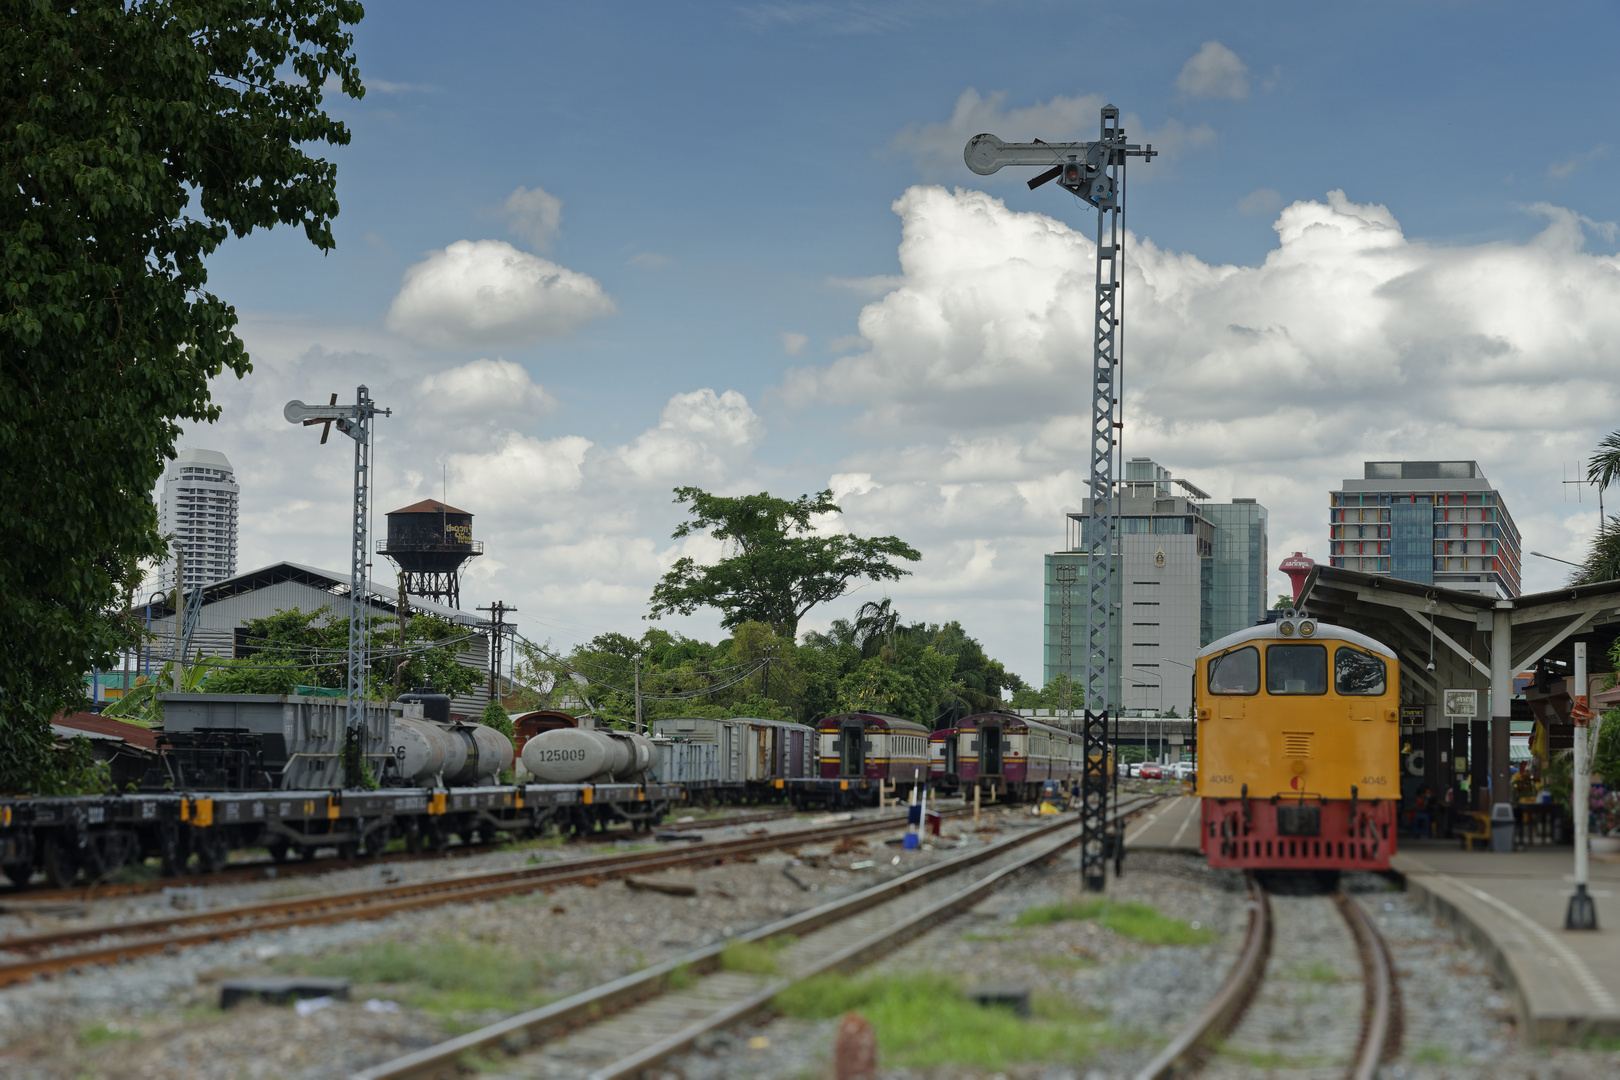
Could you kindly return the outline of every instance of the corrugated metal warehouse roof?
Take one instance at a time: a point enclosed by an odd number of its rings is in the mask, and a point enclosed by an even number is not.
[[[327,605],[334,621],[347,621],[350,611],[348,575],[293,562],[281,562],[226,579],[205,588],[197,625],[192,637],[191,653],[228,658],[238,654],[238,633],[249,621],[296,608],[307,613]],[[480,672],[488,671],[489,643],[484,619],[448,606],[410,597],[412,612],[434,615],[475,633],[463,646],[457,661]],[[167,603],[153,606],[152,630],[159,636],[154,646],[154,662],[167,659],[172,651],[175,618]],[[365,604],[375,616],[392,618],[398,611],[398,591],[373,581]],[[452,711],[469,715],[480,714],[488,701],[488,682],[480,682],[470,694],[453,699]]]

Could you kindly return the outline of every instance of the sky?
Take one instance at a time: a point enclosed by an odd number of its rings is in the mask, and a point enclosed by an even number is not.
[[[1025,168],[980,178],[962,164],[962,144],[980,131],[1013,141],[1094,138],[1101,104],[1119,105],[1128,135],[1163,152],[1129,168],[1122,450],[1152,457],[1222,500],[1253,496],[1269,509],[1272,564],[1295,549],[1326,560],[1328,492],[1372,459],[1474,458],[1502,492],[1529,549],[1576,560],[1599,519],[1591,492],[1564,483],[1619,420],[1620,294],[1616,15],[1612,5],[1469,3],[1272,4],[964,2],[925,3],[377,4],[355,31],[364,100],[327,95],[353,143],[321,152],[338,164],[337,250],[323,256],[290,228],[230,241],[211,259],[209,289],[236,306],[255,371],[214,382],[219,422],[188,427],[179,444],[224,451],[241,482],[240,570],[288,559],[346,571],[353,445],[284,422],[285,401],[351,400],[361,382],[393,415],[377,420],[374,517],[431,495],[471,512],[487,551],[464,574],[463,607],[506,601],[525,635],[565,648],[608,630],[640,635],[653,583],[682,554],[712,561],[722,549],[705,535],[675,541],[674,486],[794,496],[831,487],[845,513],[824,528],[903,537],[924,554],[903,582],[865,585],[809,613],[805,631],[887,595],[906,620],[957,620],[1026,681],[1040,679],[1042,563],[1085,494],[1094,212],[1054,185],[1027,192]],[[1525,555],[1526,590],[1558,586],[1570,568]],[[716,641],[715,612],[651,624]]]

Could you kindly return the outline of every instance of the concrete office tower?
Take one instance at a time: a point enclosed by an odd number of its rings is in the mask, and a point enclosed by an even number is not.
[[[1341,489],[1330,493],[1330,557],[1332,566],[1505,598],[1517,596],[1521,590],[1521,537],[1498,491],[1492,488],[1475,461],[1365,461],[1363,479],[1344,479]]]
[[[1208,493],[1148,458],[1129,459],[1114,508],[1115,608],[1111,694],[1116,710],[1157,713],[1173,709],[1183,717],[1191,706],[1192,665],[1198,649],[1216,638],[1255,623],[1266,607],[1267,557],[1267,511],[1251,498],[1216,504]],[[1061,670],[1061,586],[1055,578],[1058,565],[1076,565],[1079,581],[1071,589],[1070,677],[1081,680],[1084,669],[1084,529],[1090,501],[1084,500],[1082,512],[1067,514],[1066,550],[1046,556],[1044,678],[1049,683]]]
[[[184,589],[190,589],[215,583],[236,574],[239,491],[229,459],[217,451],[192,448],[182,450],[166,472],[158,505],[160,534],[172,536],[171,551],[184,551]],[[174,589],[176,562],[172,554],[159,573],[159,588]]]

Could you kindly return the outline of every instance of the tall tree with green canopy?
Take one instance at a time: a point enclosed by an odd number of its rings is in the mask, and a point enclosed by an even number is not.
[[[1570,585],[1580,585],[1620,579],[1620,519],[1611,516],[1606,520],[1600,517],[1598,531],[1580,567],[1570,577]],[[1587,480],[1600,489],[1606,488],[1620,478],[1620,431],[1615,431],[1601,440],[1595,453],[1588,463]]]
[[[81,674],[133,640],[129,623],[116,614],[140,579],[139,564],[165,555],[150,494],[175,448],[179,420],[213,421],[208,381],[227,369],[240,378],[251,369],[230,304],[206,291],[205,259],[231,234],[295,223],[322,252],[333,248],[336,166],[306,151],[314,144],[346,145],[348,129],[321,109],[333,85],[352,98],[363,96],[349,29],[364,15],[360,3],[338,0],[17,0],[0,8],[0,252],[5,274],[0,320],[0,600],[9,614],[0,633],[0,792],[61,790],[72,782],[51,750],[50,716],[82,700]]]
[[[828,489],[790,501],[763,493],[734,497],[716,496],[695,487],[674,488],[676,504],[690,504],[689,519],[678,526],[672,535],[677,540],[704,530],[727,544],[728,554],[714,565],[700,566],[690,556],[679,559],[657,584],[651,597],[651,620],[669,613],[690,614],[702,605],[722,611],[722,625],[729,629],[750,621],[762,622],[787,639],[795,639],[798,622],[815,605],[843,596],[852,581],[863,578],[874,581],[897,580],[910,572],[893,561],[899,559],[915,562],[922,556],[913,548],[895,536],[862,539],[848,534],[816,535],[813,518],[842,512]]]

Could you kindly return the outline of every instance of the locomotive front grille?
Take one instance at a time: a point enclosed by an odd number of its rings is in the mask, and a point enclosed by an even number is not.
[[[1313,733],[1309,732],[1283,732],[1283,757],[1288,758],[1304,759],[1311,757],[1311,744]]]

